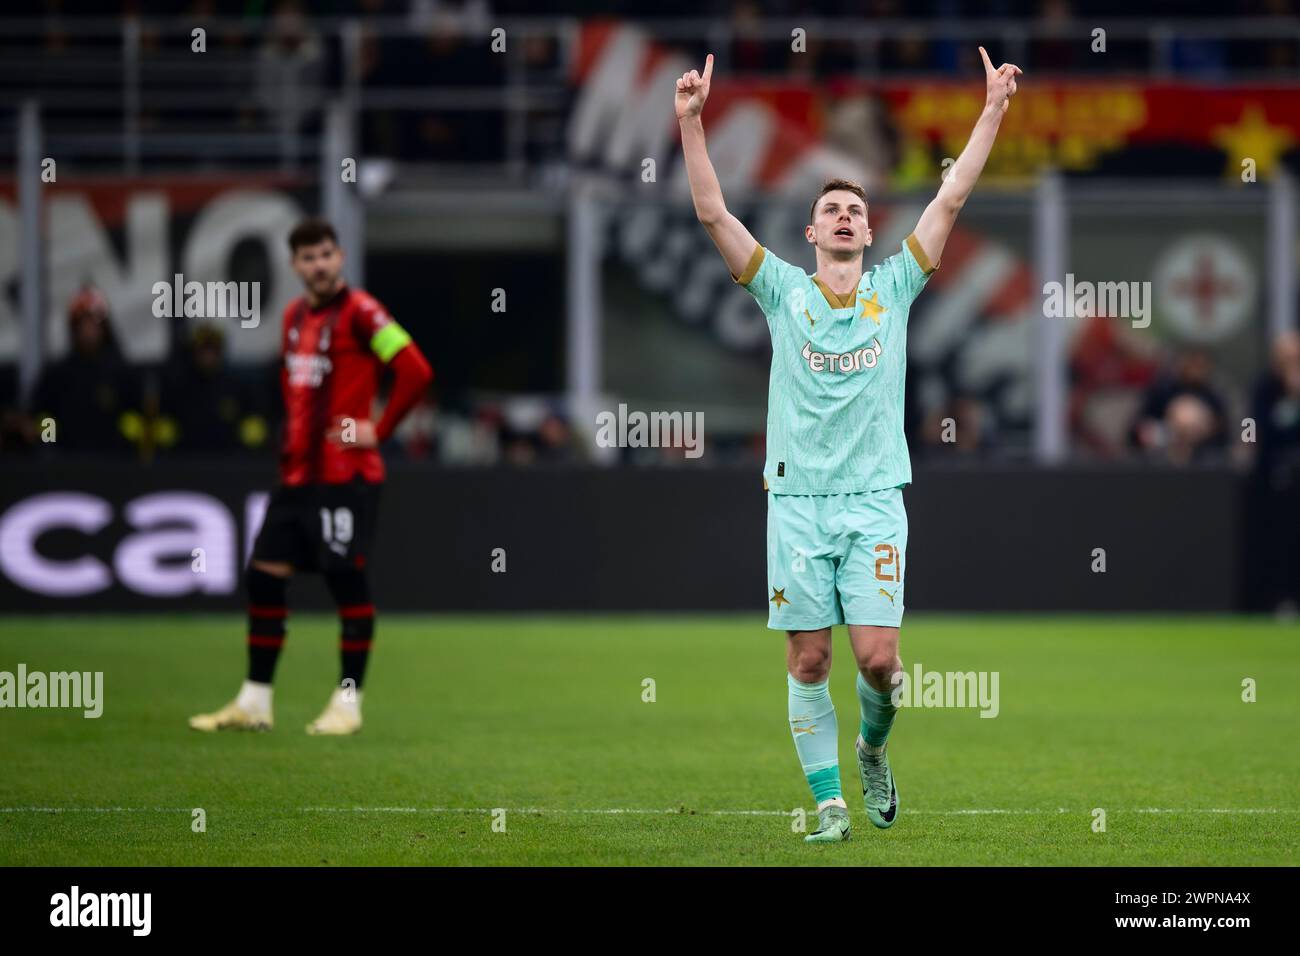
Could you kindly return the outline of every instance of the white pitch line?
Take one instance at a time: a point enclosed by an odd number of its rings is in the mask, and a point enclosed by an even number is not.
[[[551,808],[529,807],[512,808],[416,807],[357,807],[321,807],[259,808],[253,812],[273,812],[279,810],[309,813],[358,813],[451,814],[490,814],[502,810],[514,814],[559,815],[653,815],[688,816],[792,816],[792,810],[724,809],[707,810],[636,808]],[[195,807],[28,807],[0,807],[0,813],[18,814],[23,813],[192,813]],[[1060,808],[1028,808],[1012,809],[993,808],[941,809],[906,809],[907,814],[945,816],[996,815],[1089,814],[1091,810]],[[1300,808],[1148,808],[1109,808],[1114,813],[1163,814],[1300,814]],[[238,808],[233,812],[249,812],[250,808]]]

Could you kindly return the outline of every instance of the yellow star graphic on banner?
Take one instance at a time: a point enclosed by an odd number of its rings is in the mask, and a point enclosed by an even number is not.
[[[1212,141],[1229,155],[1225,175],[1231,178],[1240,178],[1241,164],[1244,159],[1255,159],[1257,177],[1261,179],[1269,178],[1277,166],[1280,158],[1296,141],[1286,128],[1269,122],[1262,108],[1256,104],[1247,106],[1235,124],[1218,126],[1213,129]]]
[[[878,297],[878,293],[872,291],[870,299],[859,293],[858,300],[862,307],[862,312],[858,317],[859,319],[870,317],[876,325],[881,325],[880,315],[887,311],[880,303]]]
[[[769,602],[775,604],[778,610],[783,604],[790,605],[790,602],[784,597],[784,589],[779,589],[773,588],[773,595]]]

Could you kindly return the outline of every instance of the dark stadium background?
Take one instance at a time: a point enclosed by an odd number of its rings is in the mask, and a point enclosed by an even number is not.
[[[821,178],[842,172],[867,183],[879,257],[894,251],[970,130],[982,95],[976,45],[1025,69],[1023,86],[939,273],[914,310],[909,338],[909,610],[1146,610],[1294,612],[1300,591],[1300,353],[1289,344],[1296,330],[1300,27],[1293,2],[1193,3],[974,2],[548,4],[376,2],[7,3],[0,23],[0,610],[234,609],[259,502],[275,480],[274,334],[280,304],[297,292],[283,240],[295,217],[319,211],[338,223],[356,280],[384,302],[428,354],[438,376],[427,398],[384,450],[391,469],[374,567],[380,607],[427,610],[755,610],[763,606],[763,422],[768,354],[758,310],[732,284],[688,208],[671,110],[671,76],[716,53],[719,73],[705,118],[729,202],[764,243],[793,258],[807,201]],[[181,271],[188,279],[261,281],[263,327],[154,319],[149,288]],[[596,413],[618,407],[704,413],[705,455],[688,460],[679,449],[601,449],[591,442]],[[1069,272],[1093,282],[1153,282],[1153,322],[1142,330],[1113,315],[1071,321],[1044,316],[1042,285]],[[88,282],[109,297],[113,335],[93,356],[76,358],[69,346],[68,302]],[[1166,441],[1174,404],[1210,424],[1187,443]],[[191,543],[206,544],[214,563],[202,578],[188,571]],[[343,158],[357,160],[359,183],[339,181]],[[41,416],[58,421],[57,442],[41,442]],[[56,181],[38,181],[42,158],[57,160]],[[1104,28],[1106,53],[1076,40]],[[791,30],[807,30],[807,52],[791,52]],[[490,570],[495,548],[507,551],[507,573]],[[205,29],[206,53],[191,50],[194,28]],[[1256,441],[1242,441],[1244,418],[1256,421]]]

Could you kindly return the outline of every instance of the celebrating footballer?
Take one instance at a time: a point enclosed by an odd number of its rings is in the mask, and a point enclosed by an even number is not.
[[[948,237],[987,160],[1022,70],[1011,63],[995,68],[982,46],[987,100],[967,144],[899,250],[865,273],[862,258],[872,239],[866,194],[859,184],[845,180],[828,181],[813,201],[804,235],[816,258],[812,275],[763,248],[727,207],[708,153],[700,115],[710,92],[714,58],[676,80],[675,104],[694,209],[735,279],[756,299],[766,318],[772,342],[766,445],[768,626],[787,634],[788,719],[799,761],[818,806],[818,826],[804,838],[812,844],[847,840],[852,829],[839,774],[837,721],[829,690],[833,624],[847,624],[856,666],[860,721],[856,750],[867,817],[879,829],[896,821],[900,803],[886,748],[897,709],[890,695],[902,666],[898,642],[904,607],[907,527],[902,491],[912,477],[903,424],[907,321],[910,307],[940,262]]]

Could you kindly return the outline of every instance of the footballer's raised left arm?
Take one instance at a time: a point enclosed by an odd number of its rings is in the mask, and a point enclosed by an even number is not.
[[[986,104],[963,151],[949,169],[936,197],[927,207],[914,230],[917,240],[931,262],[938,263],[957,217],[979,178],[991,150],[1003,117],[1017,88],[1016,77],[1023,72],[1017,65],[1006,63],[995,70],[984,48],[979,47],[986,72]]]

